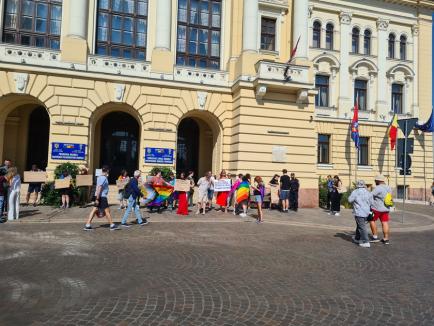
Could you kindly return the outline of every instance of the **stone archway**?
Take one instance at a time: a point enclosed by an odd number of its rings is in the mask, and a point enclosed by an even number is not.
[[[46,108],[33,98],[23,97],[8,96],[0,113],[0,153],[3,159],[10,159],[17,168],[21,171],[30,169],[31,165],[35,164],[41,169],[46,169],[48,163],[50,130],[50,117]]]
[[[178,124],[177,133],[177,155],[176,166],[177,172],[183,172],[194,171],[197,178],[204,175],[208,171],[212,171],[217,174],[221,167],[221,128],[216,118],[207,112],[197,112],[193,111],[183,117]]]

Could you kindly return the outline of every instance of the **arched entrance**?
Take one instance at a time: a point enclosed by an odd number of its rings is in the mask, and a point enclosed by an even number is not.
[[[99,168],[107,164],[110,168],[110,172],[109,179],[110,183],[115,183],[115,180],[123,169],[127,170],[130,175],[138,168],[139,160],[139,133],[140,128],[136,119],[127,113],[118,111],[109,113],[102,118],[100,126],[100,143]]]
[[[46,169],[48,160],[50,125],[50,119],[46,109],[42,105],[28,104],[24,104],[17,107],[10,112],[5,119],[3,134],[4,137],[2,158],[10,158],[20,171],[29,170],[32,164],[36,164],[41,169]]]
[[[176,168],[178,172],[183,172],[194,171],[197,179],[202,176],[208,171],[213,171],[215,174],[219,168],[220,155],[219,137],[220,132],[218,126],[204,116],[189,116],[182,119],[178,126],[177,141],[177,151]]]

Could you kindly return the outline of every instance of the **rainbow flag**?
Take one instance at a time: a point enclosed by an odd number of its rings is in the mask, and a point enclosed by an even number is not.
[[[146,205],[153,201],[156,196],[156,192],[152,186],[146,183],[142,184],[141,184],[139,188],[140,188],[142,195],[142,199],[140,200],[141,204]]]
[[[151,202],[150,201],[149,206],[154,206],[158,207],[162,205],[171,195],[175,189],[171,186],[161,185],[154,185],[153,187],[157,194],[156,198]]]
[[[390,140],[391,150],[394,150],[396,143],[397,140],[398,124],[397,114],[395,113],[392,119],[389,129],[389,136]]]
[[[242,181],[238,187],[237,192],[237,196],[236,200],[238,204],[242,202],[243,201],[248,200],[250,196],[250,184],[246,181]]]

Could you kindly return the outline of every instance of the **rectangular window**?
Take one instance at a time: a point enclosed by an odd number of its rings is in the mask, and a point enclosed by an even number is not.
[[[176,64],[204,68],[219,69],[220,65],[221,18],[221,0],[205,1],[207,0],[178,0],[177,49]]]
[[[317,159],[317,163],[322,164],[329,164],[330,162],[330,135],[320,134],[318,136],[318,146]]]
[[[146,50],[147,28],[148,0],[99,0],[98,5],[96,47],[96,54],[130,59],[145,60]]]
[[[318,93],[315,98],[315,105],[318,107],[328,107],[329,105],[329,77],[327,76],[320,75],[316,75],[315,80],[315,87],[317,88],[318,92]]]
[[[398,114],[403,114],[403,85],[397,84],[392,84],[392,101],[391,99],[392,106],[391,111],[392,111]]]
[[[6,0],[5,5],[3,33],[3,42],[23,45],[56,49],[60,49],[61,16],[62,8],[62,0],[40,0],[36,1],[24,0]]]
[[[363,166],[368,166],[369,164],[369,138],[367,137],[360,137],[359,141],[358,158],[358,165]]]
[[[261,19],[261,49],[264,50],[275,51],[276,47],[275,45],[276,41],[276,19],[263,17]]]
[[[358,100],[358,104],[359,110],[366,111],[367,109],[367,81],[363,80],[355,80],[354,98],[354,102],[355,104]]]
[[[404,191],[404,186],[402,185],[398,185],[397,188],[397,199],[404,199],[404,193],[406,193],[406,200],[408,197],[408,185],[405,186],[405,190]]]

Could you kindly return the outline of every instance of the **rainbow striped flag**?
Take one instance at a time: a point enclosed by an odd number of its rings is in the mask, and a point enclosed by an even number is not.
[[[171,186],[161,185],[154,185],[153,187],[157,194],[156,198],[147,206],[154,206],[158,207],[162,205],[171,195],[175,189]]]
[[[140,201],[142,205],[146,205],[153,201],[156,196],[156,192],[152,186],[146,183],[145,184],[141,184],[139,188],[140,188],[142,194],[142,198]]]
[[[242,181],[238,187],[237,192],[236,191],[237,196],[236,200],[238,204],[242,202],[243,201],[248,200],[250,196],[250,184],[246,181]]]

